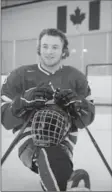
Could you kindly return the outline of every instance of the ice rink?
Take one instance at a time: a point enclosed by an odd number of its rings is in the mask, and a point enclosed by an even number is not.
[[[74,156],[73,160],[74,164],[74,169],[82,168],[86,170],[89,173],[91,181],[91,189],[94,191],[112,191],[112,179],[108,171],[99,155],[89,137],[88,134],[85,129],[79,131],[78,140],[77,144],[74,150]],[[17,147],[16,147],[3,165],[2,170],[2,191],[37,191],[41,190],[41,188],[39,184],[39,176],[32,172],[21,163],[17,156]],[[89,128],[89,129],[96,140],[106,159],[110,166],[112,167],[112,163],[111,158],[112,160],[111,152],[112,136],[112,132],[111,123],[112,125],[111,112],[112,108],[110,107],[105,108],[103,107],[96,107],[96,116],[94,121]],[[2,126],[2,156],[6,150],[14,137],[11,131],[6,131]]]

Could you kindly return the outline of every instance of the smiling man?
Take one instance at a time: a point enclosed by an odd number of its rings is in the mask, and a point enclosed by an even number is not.
[[[40,56],[41,66],[42,66],[48,70],[48,67],[51,72],[55,71],[51,68],[54,67],[55,67],[56,70],[57,66],[58,66],[59,69],[59,64],[62,56],[62,52],[63,46],[62,47],[63,42],[61,41],[60,41],[59,37],[55,37],[46,35],[42,38],[41,43],[41,58]]]
[[[68,183],[72,183],[70,187],[77,187],[80,180],[83,179],[85,183],[85,187],[88,191],[90,187],[90,182],[88,173],[85,170],[73,171],[73,150],[77,140],[78,129],[81,129],[93,122],[95,114],[95,109],[91,95],[91,91],[86,78],[83,73],[72,67],[62,65],[62,60],[69,56],[68,41],[65,35],[60,31],[56,29],[44,29],[40,34],[38,47],[37,51],[39,56],[40,61],[39,63],[20,67],[11,72],[2,86],[2,99],[3,103],[2,108],[2,123],[7,130],[13,130],[13,133],[17,133],[28,117],[29,113],[34,109],[36,115],[32,117],[21,138],[19,150],[19,158],[24,164],[26,166],[36,173],[39,173],[41,178],[41,183],[44,190],[49,191],[66,191],[67,189]],[[46,107],[46,103],[53,100],[55,107],[44,110]]]

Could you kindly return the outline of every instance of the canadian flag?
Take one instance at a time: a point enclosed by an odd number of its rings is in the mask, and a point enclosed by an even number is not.
[[[84,33],[89,32],[95,30],[111,30],[112,26],[111,22],[111,11],[112,1],[105,1],[95,0],[91,1],[87,0],[88,1],[70,1],[65,3],[67,4],[59,7],[57,7],[57,28],[64,32],[65,33],[69,34]]]

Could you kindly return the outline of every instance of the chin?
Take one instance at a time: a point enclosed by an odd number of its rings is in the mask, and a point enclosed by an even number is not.
[[[54,64],[54,62],[52,63],[45,62],[45,65],[49,67],[52,67],[57,65],[56,61]]]

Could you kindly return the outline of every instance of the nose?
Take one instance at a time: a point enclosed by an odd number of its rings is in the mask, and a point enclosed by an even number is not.
[[[48,54],[52,54],[53,53],[53,49],[52,48],[48,48],[47,51]]]

